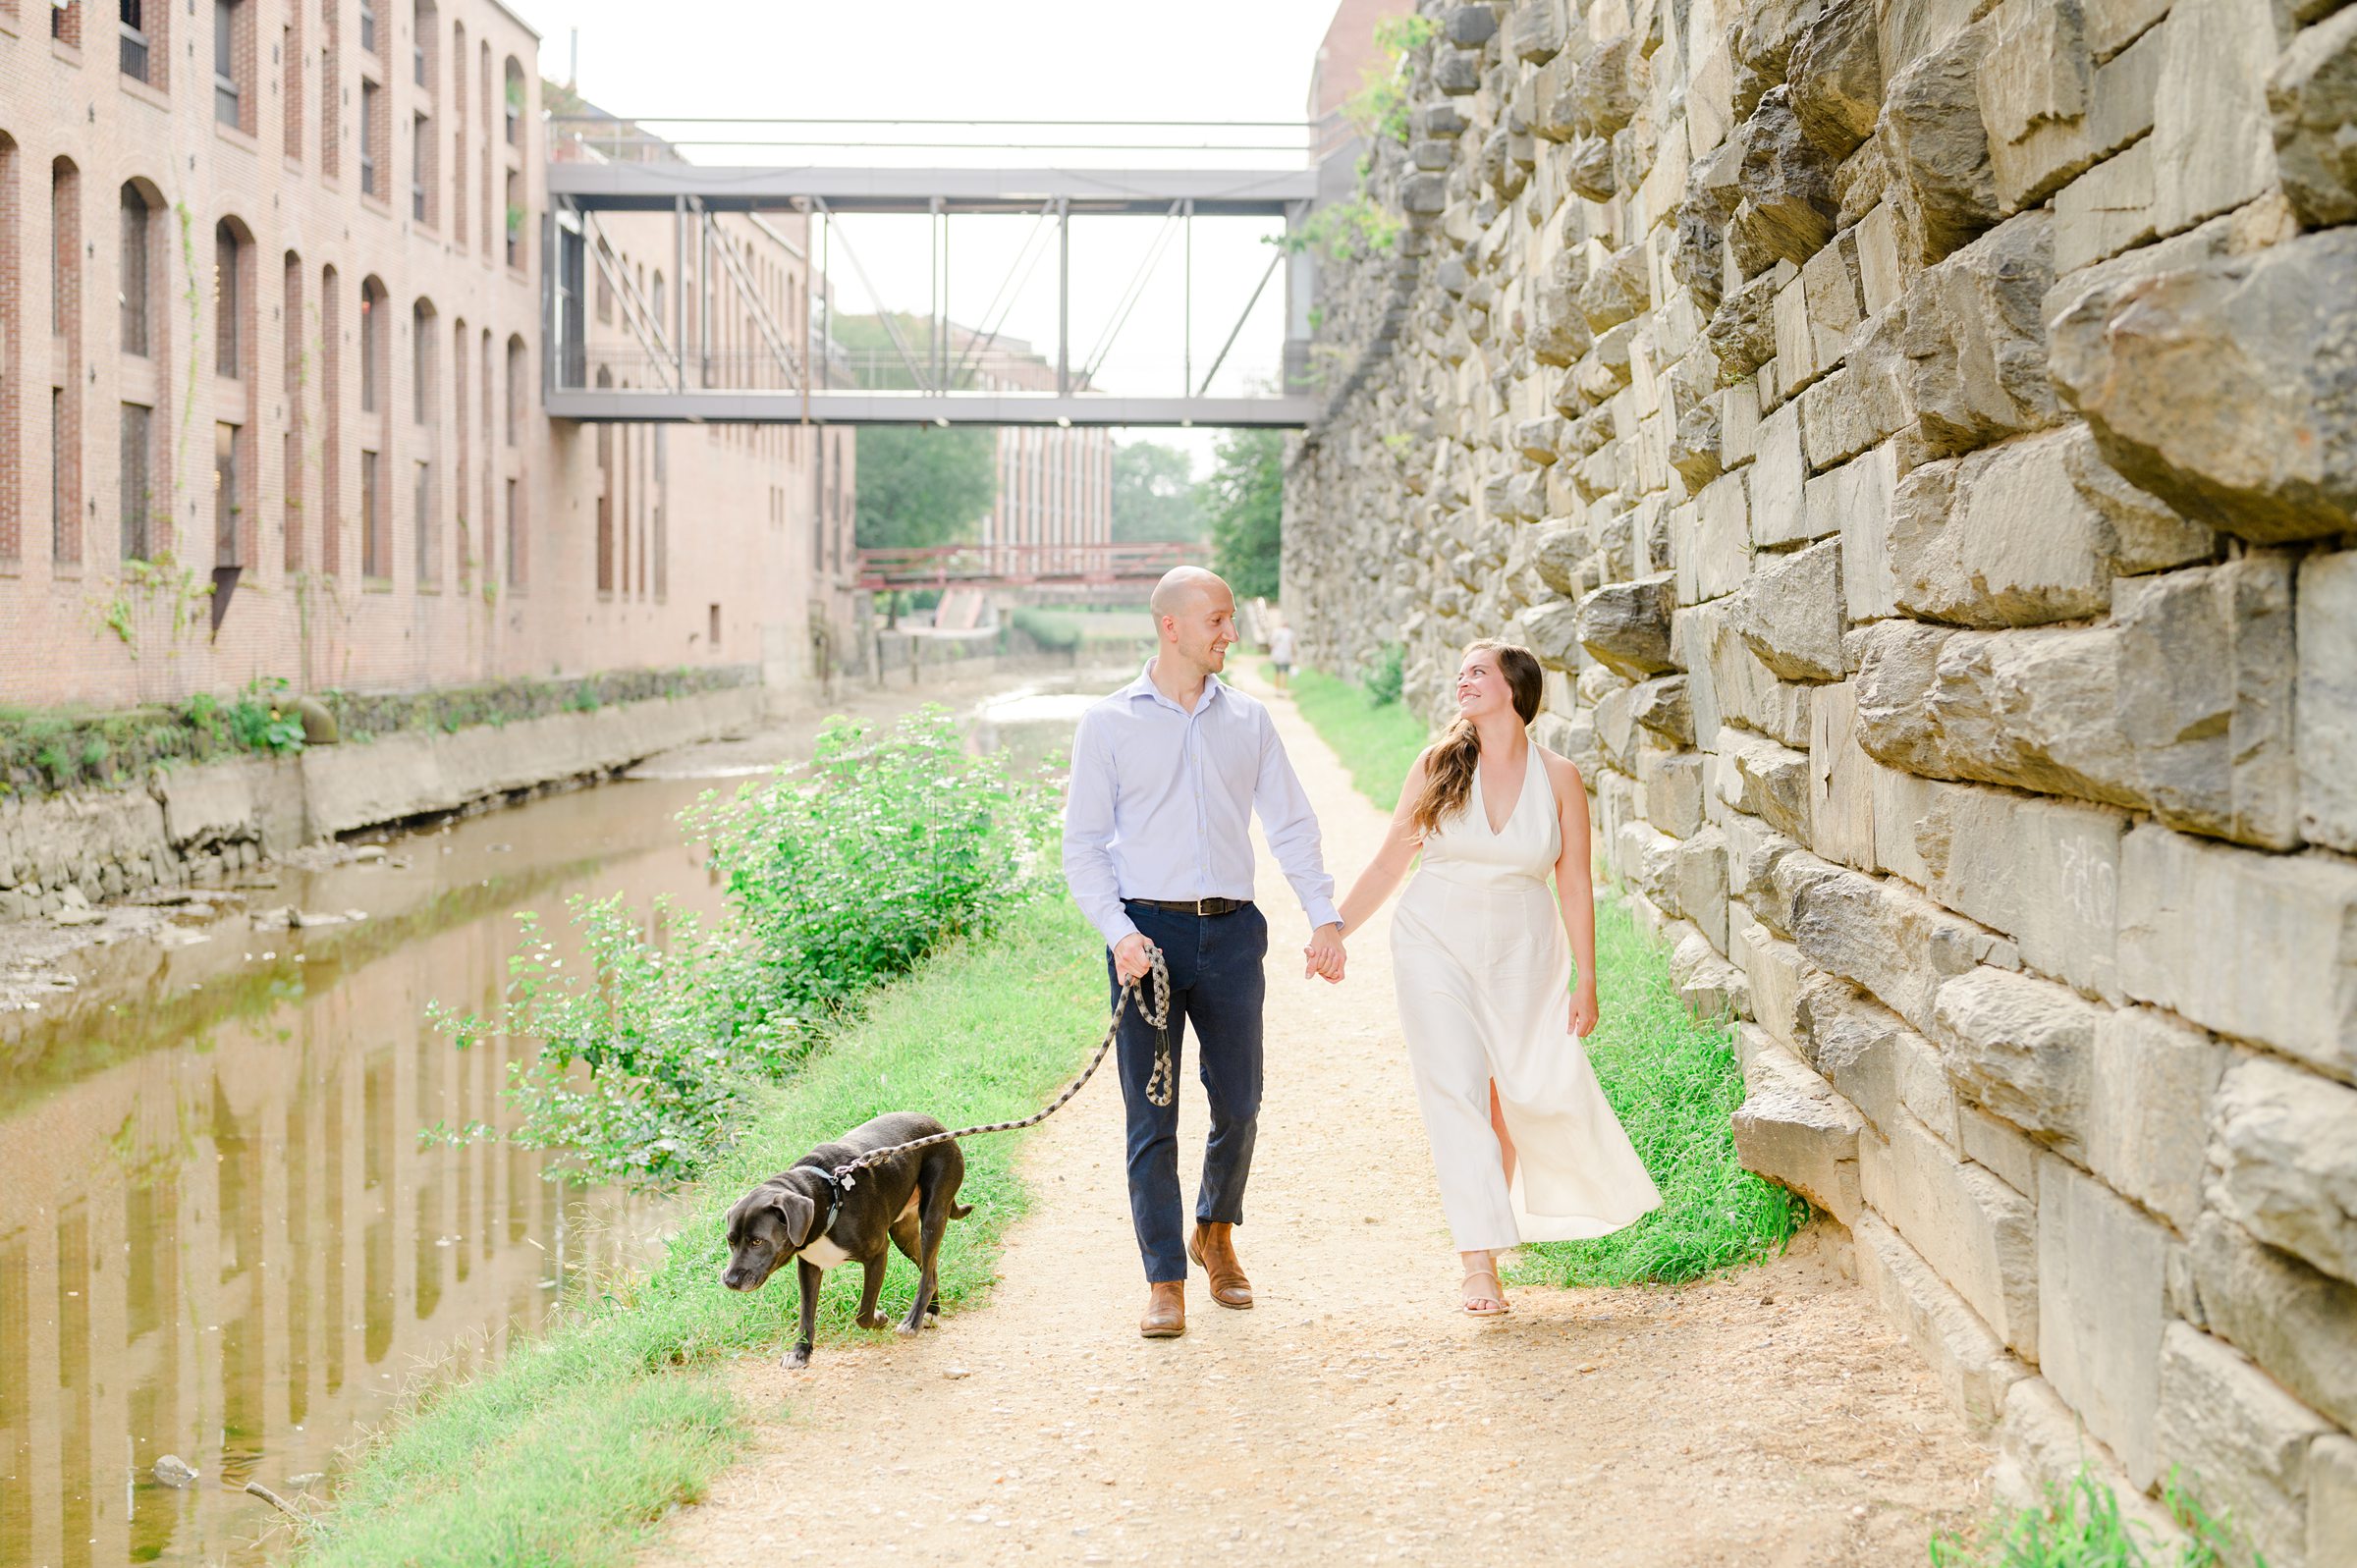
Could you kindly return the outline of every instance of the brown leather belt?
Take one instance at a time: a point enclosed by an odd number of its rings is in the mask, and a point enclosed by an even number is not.
[[[1191,914],[1201,917],[1225,915],[1249,907],[1253,900],[1223,897],[1208,897],[1194,900],[1172,900],[1145,898],[1127,898],[1124,902],[1157,909]]]

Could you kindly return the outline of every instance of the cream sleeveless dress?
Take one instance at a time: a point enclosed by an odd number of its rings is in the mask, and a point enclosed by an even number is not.
[[[1619,1229],[1660,1205],[1659,1194],[1600,1088],[1581,1041],[1566,1031],[1572,961],[1550,878],[1562,844],[1558,812],[1537,747],[1527,754],[1523,783],[1503,829],[1489,830],[1478,765],[1467,807],[1425,838],[1420,868],[1401,896],[1391,930],[1398,1005],[1446,1210],[1458,1251],[1495,1250],[1525,1242],[1591,1238]],[[1493,1081],[1518,1155],[1516,1176],[1509,1192],[1488,1108]]]

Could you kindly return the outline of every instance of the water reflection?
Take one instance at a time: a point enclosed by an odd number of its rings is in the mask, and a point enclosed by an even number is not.
[[[779,739],[393,841],[383,862],[308,873],[280,869],[247,905],[365,911],[365,921],[265,934],[237,911],[193,928],[187,946],[132,942],[85,955],[79,990],[38,1013],[0,1018],[0,1565],[264,1562],[285,1540],[266,1505],[239,1489],[250,1479],[290,1494],[331,1468],[337,1448],[387,1414],[411,1377],[485,1363],[542,1321],[569,1285],[644,1259],[662,1225],[659,1207],[543,1181],[541,1156],[504,1146],[420,1143],[420,1127],[499,1119],[508,1046],[459,1052],[421,1021],[429,1000],[464,1008],[493,1001],[516,945],[516,909],[557,913],[568,893],[621,892],[638,909],[665,893],[686,908],[717,908],[710,876],[673,819],[698,792],[806,747],[807,733],[782,748]],[[1079,707],[1129,676],[1114,671],[1008,692],[968,713],[976,746],[1009,748],[1024,766],[1067,749]],[[155,1480],[154,1462],[168,1452],[198,1469],[185,1489]]]

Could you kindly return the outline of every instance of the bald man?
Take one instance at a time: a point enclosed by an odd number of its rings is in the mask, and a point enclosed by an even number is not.
[[[1175,1075],[1187,1023],[1193,1027],[1211,1117],[1192,1236],[1182,1243],[1176,1103],[1157,1108],[1146,1098],[1159,1033],[1130,1009],[1122,1019],[1117,1051],[1127,1114],[1127,1175],[1134,1227],[1151,1293],[1140,1326],[1145,1337],[1175,1337],[1185,1331],[1184,1285],[1190,1258],[1205,1269],[1213,1301],[1228,1308],[1250,1308],[1252,1290],[1233,1248],[1251,1162],[1262,1084],[1262,1007],[1269,924],[1255,904],[1249,823],[1253,812],[1310,922],[1304,972],[1339,982],[1344,969],[1342,931],[1314,814],[1262,704],[1215,678],[1235,636],[1233,595],[1222,578],[1198,568],[1178,568],[1163,578],[1151,597],[1159,647],[1136,680],[1087,710],[1076,730],[1064,838],[1064,865],[1076,902],[1105,938],[1114,987],[1148,972],[1150,948],[1161,949],[1173,986],[1169,1031]]]

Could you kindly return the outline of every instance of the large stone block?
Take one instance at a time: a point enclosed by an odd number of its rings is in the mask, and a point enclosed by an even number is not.
[[[2189,1541],[2163,1506],[2141,1495],[2105,1445],[2091,1437],[2084,1424],[2044,1378],[2032,1376],[2015,1380],[2007,1390],[2000,1427],[2001,1456],[1992,1471],[1992,1489],[2001,1508],[2042,1508],[2052,1487],[2067,1489],[2083,1476],[2111,1496],[2132,1533],[2150,1552],[2149,1562],[2188,1562]]]
[[[1900,1055],[1905,1047],[1901,1037],[1912,1033],[1899,1018],[1838,978],[1812,972],[1795,993],[1792,1009],[1795,1047],[1879,1131],[1891,1128],[1902,1103]]]
[[[1791,45],[1785,74],[1792,109],[1808,138],[1831,158],[1839,160],[1863,142],[1876,127],[1883,91],[1883,67],[1873,0],[1830,0]]]
[[[2099,484],[2104,471],[2082,427],[2014,440],[1965,457],[1919,466],[1899,482],[1892,501],[1888,557],[1896,582],[1895,605],[1912,616],[1968,626],[2018,626],[2104,616],[2110,608],[2112,576],[2173,566],[2208,553],[2208,532],[2179,523],[2166,539],[2145,524],[2153,514],[2128,503],[2138,493],[2118,481],[2116,507],[2104,507],[2077,482],[2082,474]]]
[[[1978,70],[1989,39],[1986,23],[1960,28],[1899,69],[1888,84],[1879,130],[1892,174],[1892,192],[1911,258],[1925,264],[1940,260],[1998,220],[2001,209],[1977,89]]]
[[[1738,181],[1742,196],[1730,241],[1750,246],[1759,264],[1745,267],[1747,275],[1779,257],[1799,265],[1832,238],[1839,205],[1834,187],[1833,159],[1807,135],[1791,104],[1789,88],[1780,85],[1764,94],[1751,115],[1733,134],[1732,141],[1741,149]]]
[[[2309,1461],[2309,1512],[2307,1545],[2307,1568],[2357,1568],[2357,1439],[2336,1433],[2317,1438],[2311,1447]]]
[[[2357,221],[2357,13],[2343,9],[2297,35],[2275,64],[2268,80],[2268,102],[2273,115],[2275,161],[2282,189],[2305,224],[2319,228]]]
[[[1978,1428],[1986,1429],[1997,1421],[2008,1389],[2026,1375],[2026,1369],[2008,1353],[1985,1323],[1889,1224],[1871,1211],[1861,1214],[1852,1227],[1860,1282],[1925,1360],[1951,1402]]]
[[[1701,491],[1691,514],[1690,532],[1672,524],[1672,548],[1678,603],[1689,605],[1723,597],[1740,588],[1750,568],[1746,475],[1740,471],[1720,476]]]
[[[2200,1210],[2212,1103],[2227,1061],[2227,1051],[2204,1031],[2149,1007],[2105,1010],[2096,1027],[2088,1078],[2095,1087],[2084,1115],[2083,1140],[2087,1164],[2109,1184],[2168,1219],[2181,1232],[2190,1233]]]
[[[1524,644],[1549,668],[1575,674],[1583,665],[1579,650],[1577,605],[1569,599],[1549,599],[1526,607],[1519,615]]]
[[[2215,1213],[2202,1218],[2192,1237],[2191,1264],[2207,1327],[2245,1353],[2304,1403],[2344,1426],[2357,1427],[2357,1288],[2315,1271],[2294,1257],[2266,1246]]]
[[[2276,1385],[2233,1348],[2180,1322],[2165,1332],[2162,1351],[2157,1458],[2162,1468],[2177,1467],[2187,1488],[2213,1516],[2229,1513],[2242,1540],[2271,1563],[2297,1564],[2305,1557],[2307,1459],[2311,1439],[2329,1431],[2327,1424]]]
[[[1724,723],[1740,724],[1794,748],[1807,746],[1810,736],[1812,690],[1810,686],[1781,681],[1761,663],[1732,625],[1728,606],[1714,603],[1678,612],[1673,628],[1677,658],[1689,676],[1689,698],[1698,739],[1716,734]]]
[[[2343,1281],[2357,1282],[2357,1091],[2269,1057],[2251,1057],[2232,1067],[2218,1090],[2212,1198],[2220,1211],[2262,1241],[2295,1255]]]
[[[1826,858],[1868,873],[1881,868],[1876,852],[1873,774],[1879,767],[1855,744],[1855,683],[1845,681],[1816,688],[1809,752],[1809,816],[1815,852]]]
[[[1860,985],[1925,1034],[1934,1033],[1940,986],[1987,961],[2009,961],[2013,947],[1995,934],[1942,908],[1903,885],[1827,866],[1813,856],[1788,855],[1780,860],[1773,875],[1792,910],[1791,936],[1812,962]]]
[[[1838,539],[1829,539],[1808,548],[1759,560],[1749,581],[1731,602],[1731,623],[1764,665],[1779,677],[1803,681],[1838,680],[1843,673],[1844,603],[1840,576],[1841,547]]]
[[[1896,456],[1887,446],[1808,482],[1811,510],[1818,509],[1820,494],[1839,518],[1845,611],[1854,623],[1891,617],[1897,612],[1897,585],[1889,551],[1893,493],[1898,482]]]
[[[2285,13],[2272,0],[2181,0],[2171,8],[2164,41],[2153,133],[2158,227],[2165,235],[2255,198],[2270,189],[2275,179],[2274,130],[2267,99],[2267,77],[2286,39]]]
[[[2042,314],[2054,277],[2052,217],[2041,209],[2016,216],[1915,277],[1887,321],[1863,340],[1852,356],[1858,373],[1889,384],[1916,421],[1925,454],[1935,457],[1955,454],[2055,423],[2060,414],[2046,366],[2047,333]]]
[[[1807,840],[1807,755],[1769,738],[1724,728],[1719,732],[1716,748],[1720,761],[1717,793],[1734,810],[1758,817],[1795,839]]]
[[[2290,736],[2290,564],[2277,558],[2253,557],[2221,566],[2122,581],[2115,585],[2116,628],[1952,633],[1894,621],[1868,627],[1857,636],[1860,741],[1878,760],[1928,776],[1994,783],[2153,810],[2165,822],[2196,832],[2279,847],[2297,842],[2296,775]]]
[[[1911,814],[1910,848],[1918,862],[1914,879],[1939,902],[2015,939],[2025,964],[2084,991],[2107,996],[2115,990],[2118,853],[2127,819],[2115,811],[1978,786],[1915,780],[1910,786],[1920,799]],[[1883,841],[1878,813],[1878,852]]]
[[[1947,1146],[1908,1113],[1896,1116],[1885,1146],[1861,1138],[1860,1162],[1863,1197],[1868,1206],[1883,1215],[2010,1349],[2034,1360],[2038,1345],[2037,1216],[2035,1204],[1985,1169],[1957,1159]]]
[[[1991,16],[1993,39],[1977,73],[1978,101],[1988,132],[1993,173],[2001,205],[2011,211],[2038,199],[2072,163],[2087,156],[2085,121],[2095,66],[2085,40],[2081,6],[2043,0],[2001,0]]]
[[[1806,462],[1801,435],[1799,404],[1788,402],[1761,420],[1754,444],[1754,460],[1749,476],[1750,526],[1752,543],[1763,549],[1803,542],[1811,537],[1805,503]]]
[[[2297,714],[2295,748],[2299,779],[2300,832],[2309,839],[2347,852],[2357,852],[2357,550],[2313,556],[2301,564],[2296,592]]]
[[[2091,1061],[2101,1011],[2064,987],[2017,973],[1984,966],[1942,984],[1936,995],[1932,1035],[1939,1042],[1948,1072],[1964,1096],[2004,1120],[2071,1154],[2079,1149],[2092,1087]]]
[[[2357,1081],[2357,866],[2320,855],[2281,856],[2212,844],[2148,822],[2131,830],[2122,845],[2120,870],[2119,981],[2124,992],[2225,1034],[2266,1043],[2344,1081]]]
[[[1859,1216],[1858,1135],[1863,1124],[1859,1112],[1809,1066],[1781,1045],[1771,1045],[1746,1068],[1748,1094],[1731,1118],[1737,1156],[1746,1168],[1798,1192],[1847,1226]]]
[[[2086,415],[2106,457],[2125,477],[2202,522],[2264,543],[2346,532],[2357,518],[2357,228],[2305,236],[2247,254],[2229,253],[2235,229],[2222,221],[2173,243],[2135,251],[2065,279],[2047,299],[2053,379],[2070,405]]]
[[[2156,1434],[2161,1344],[2165,1325],[2168,1236],[2163,1228],[2065,1160],[2049,1155],[2042,1160],[2039,1180],[2039,1366],[2043,1375],[2085,1421],[2089,1432],[2114,1451],[2137,1487],[2150,1487],[2157,1479]]]
[[[203,852],[225,842],[256,839],[261,836],[256,798],[262,775],[274,765],[267,763],[227,762],[163,769],[156,774],[153,791],[163,806],[164,832],[175,849],[184,854]]]
[[[1576,625],[1579,642],[1600,662],[1634,681],[1676,669],[1671,646],[1672,618],[1675,598],[1672,574],[1662,572],[1630,582],[1606,584],[1578,602]]]

